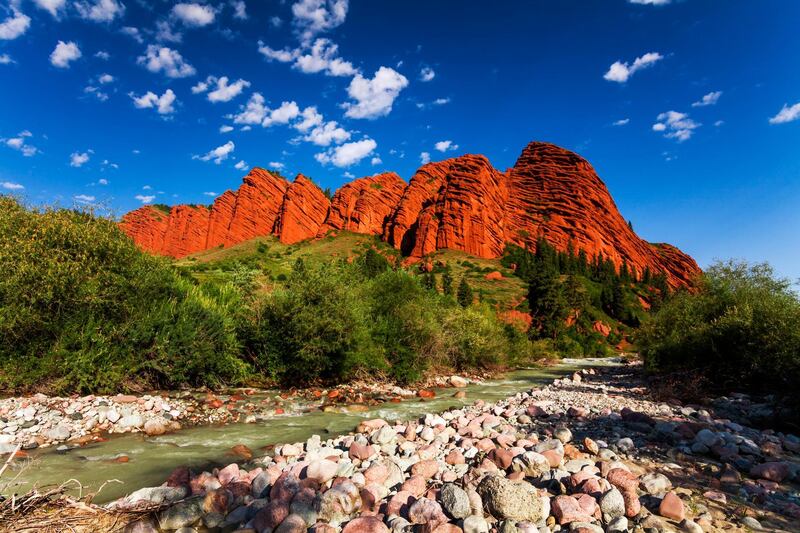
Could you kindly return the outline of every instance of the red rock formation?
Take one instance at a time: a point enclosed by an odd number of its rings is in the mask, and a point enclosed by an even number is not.
[[[505,246],[504,231],[504,213],[506,197],[506,177],[493,168],[484,156],[466,155],[449,161],[449,168],[433,202],[423,208],[417,220],[413,248],[409,254],[415,257],[421,257],[440,249],[453,249],[462,250],[479,257],[491,258],[500,256]]]
[[[623,219],[604,184],[587,161],[574,153],[549,143],[532,142],[524,150],[509,174],[508,197],[506,216],[506,241],[523,246],[535,247],[536,238],[543,237],[558,249],[566,250],[571,240],[576,250],[583,250],[591,257],[599,253],[610,259],[619,267],[624,261],[641,273],[647,265],[654,271],[665,271],[671,286],[685,285],[700,271],[693,259],[674,248],[664,245],[653,246],[638,237]]]
[[[345,230],[357,233],[382,235],[390,216],[395,210],[406,187],[406,183],[395,173],[390,172],[369,177],[361,178],[348,183],[336,191],[332,200],[328,217],[319,232],[320,236],[331,230]]]
[[[139,208],[124,215],[120,223],[120,227],[127,235],[131,236],[138,246],[149,253],[156,254],[164,254],[162,252],[169,213],[162,210],[157,207],[148,205]]]
[[[228,240],[228,235],[231,222],[233,218],[237,203],[237,193],[231,191],[227,191],[216,198],[211,208],[208,233],[206,247],[208,249],[217,247],[221,245],[225,245]]]
[[[208,232],[208,226],[210,211],[205,206],[179,205],[171,208],[163,244],[162,254],[174,257],[181,257],[207,249],[206,244]]]
[[[425,164],[415,173],[405,190],[400,201],[384,231],[384,239],[396,248],[408,254],[414,248],[415,232],[418,217],[423,208],[433,203],[451,167],[451,160]]]
[[[588,162],[576,154],[548,143],[533,142],[525,148],[513,168],[505,173],[495,170],[484,156],[469,155],[421,166],[406,187],[396,174],[388,173],[352,181],[336,192],[332,204],[312,182],[301,175],[291,184],[277,175],[254,167],[237,192],[228,191],[216,200],[211,209],[185,206],[174,206],[168,216],[156,207],[143,207],[124,216],[120,227],[148,252],[178,257],[220,245],[228,246],[259,236],[275,234],[284,242],[291,243],[339,230],[378,235],[414,260],[443,248],[458,249],[484,258],[500,257],[507,242],[532,248],[540,236],[562,251],[570,245],[592,257],[600,253],[620,267],[624,262],[641,274],[648,266],[653,273],[664,271],[672,287],[689,284],[700,271],[693,259],[668,244],[650,244],[639,238],[622,218],[607,189]]]
[[[320,188],[302,174],[298,174],[294,181],[287,190],[276,223],[275,232],[283,243],[292,244],[315,236],[327,217],[330,201]]]
[[[286,180],[275,174],[260,168],[253,168],[245,178],[236,195],[236,201],[227,230],[224,242],[225,246],[236,244],[260,236],[268,235],[273,232],[284,197],[289,184]]]

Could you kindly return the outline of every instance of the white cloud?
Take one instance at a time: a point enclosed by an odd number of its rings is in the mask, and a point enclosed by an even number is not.
[[[103,186],[108,185],[108,180],[104,178],[100,178],[97,183],[100,185],[104,185]]]
[[[628,118],[623,118],[625,119],[620,119],[612,123],[613,126],[622,126],[627,125],[630,121],[630,119]]]
[[[13,14],[2,22],[0,24],[0,40],[13,40],[24,34],[30,26],[30,18],[24,14],[12,8]]]
[[[715,91],[707,94],[702,97],[700,101],[692,103],[692,107],[701,107],[715,105],[718,101],[721,95],[722,95],[722,91]]]
[[[277,170],[284,170],[285,168],[285,164],[281,162],[269,162],[268,165],[269,167],[274,169]]]
[[[665,5],[669,4],[672,0],[628,0],[630,4],[649,5]]]
[[[230,155],[235,149],[235,143],[229,140],[228,142],[218,147],[213,149],[204,155],[202,156],[194,156],[193,159],[198,159],[204,161],[209,161],[213,160],[214,163],[219,165],[222,161],[227,160]]]
[[[450,150],[458,150],[458,145],[453,143],[451,140],[438,141],[440,142],[435,143],[435,149],[441,152],[446,152]]]
[[[420,80],[424,82],[428,82],[434,79],[435,75],[435,71],[429,67],[423,67],[420,72]]]
[[[6,181],[2,182],[0,182],[0,187],[7,190],[22,190],[26,187],[18,183]]]
[[[300,113],[299,108],[295,101],[288,102],[284,101],[279,108],[270,110],[263,120],[262,122],[262,126],[267,127],[277,124],[288,124],[293,119],[297,117]]]
[[[60,14],[60,10],[63,9],[66,3],[66,0],[34,0],[34,3],[40,8],[49,12],[52,16],[57,18]]]
[[[351,137],[350,133],[338,125],[337,121],[331,121],[316,127],[311,130],[309,134],[304,137],[305,140],[319,146],[328,146],[332,143],[338,144],[347,140]]]
[[[156,31],[155,36],[157,41],[162,42],[181,43],[183,38],[183,34],[174,28],[171,21],[165,20],[160,20],[156,22]]]
[[[219,132],[222,133],[227,133],[231,131],[233,131],[234,128],[231,126],[227,125],[223,125],[219,128]]]
[[[217,193],[212,191],[207,191],[209,192],[203,192],[203,196],[204,195],[211,197],[215,197],[218,195]]]
[[[720,127],[720,126],[724,125],[725,122],[722,120],[718,120],[714,122],[714,126],[716,127]]]
[[[112,83],[115,79],[112,75],[105,73],[98,77],[98,81],[102,84]]]
[[[268,46],[262,41],[258,42],[258,51],[268,59],[284,63],[292,63],[292,67],[304,73],[316,73],[323,72],[330,76],[352,76],[358,72],[352,63],[344,60],[338,56],[338,45],[326,38],[318,38],[312,44],[307,43],[296,49],[274,49]]]
[[[139,194],[141,195],[136,195],[134,198],[144,204],[146,204],[150,203],[155,199],[155,195],[143,195]]]
[[[330,30],[340,25],[345,21],[348,9],[349,0],[298,0],[292,5],[293,21],[302,41],[310,41],[316,34]]]
[[[208,93],[207,99],[212,102],[228,102],[240,94],[246,88],[250,86],[250,82],[241,79],[229,84],[229,78],[225,76],[218,78],[214,76],[209,76],[206,80],[198,83],[191,89],[192,93],[196,94],[205,92],[215,85],[217,87]]]
[[[279,28],[282,24],[283,22],[281,18],[277,16],[272,16],[269,20],[271,26],[275,28]]]
[[[769,118],[769,123],[773,125],[791,122],[800,119],[800,102],[788,107],[788,104],[784,104],[781,110],[773,117]]]
[[[264,97],[259,93],[257,92],[252,94],[249,100],[240,113],[233,116],[234,123],[239,124],[260,124],[266,115],[267,110]]]
[[[97,0],[93,3],[87,2],[75,2],[74,6],[82,18],[96,22],[110,22],[118,17],[122,17],[125,11],[125,5],[115,0]]]
[[[89,161],[90,157],[89,152],[85,152],[81,153],[77,152],[73,152],[70,156],[70,166],[77,168],[81,167],[83,165]]]
[[[371,165],[373,165],[373,166],[382,164],[382,161],[380,157],[376,156],[371,159]]]
[[[445,98],[438,98],[432,103],[435,105],[444,105],[450,102],[451,101],[449,97]]]
[[[693,135],[694,131],[702,125],[689,118],[688,114],[674,111],[669,111],[658,115],[657,122],[652,127],[653,131],[664,132],[664,137],[669,138],[673,138],[680,142],[686,141]]]
[[[353,78],[348,88],[348,94],[356,103],[349,102],[342,105],[346,110],[345,115],[351,118],[361,118],[372,119],[387,115],[391,112],[394,101],[398,96],[401,90],[409,84],[407,78],[390,68],[381,66],[372,79],[367,79],[358,74]]]
[[[138,57],[137,62],[145,67],[150,71],[155,73],[163,71],[165,75],[171,78],[182,78],[194,75],[196,71],[195,68],[185,61],[179,52],[170,48],[153,45],[148,45],[146,51],[146,55]]]
[[[82,53],[77,45],[71,41],[66,43],[60,39],[50,56],[50,61],[52,65],[61,68],[68,68],[71,61],[74,61],[82,57]]]
[[[145,41],[144,40],[138,28],[129,26],[125,26],[120,29],[120,32],[132,38],[137,42],[141,44]]]
[[[241,160],[235,164],[234,167],[235,168],[238,170],[242,170],[246,168],[247,168],[247,163],[243,160]]]
[[[295,129],[302,132],[306,132],[310,129],[320,125],[323,121],[323,117],[317,110],[316,106],[309,106],[304,109],[301,114],[302,120],[294,125]]]
[[[661,54],[654,52],[650,52],[636,58],[632,64],[617,61],[611,65],[609,69],[604,76],[605,80],[621,83],[625,82],[636,72],[652,65],[663,58]]]
[[[10,64],[16,62],[7,54],[0,54],[0,64],[5,65]]]
[[[421,152],[420,156],[420,160],[421,164],[425,164],[430,163],[431,159],[430,154],[429,152]]]
[[[111,55],[106,51],[101,50],[94,54],[94,57],[102,60],[106,61],[110,59]]]
[[[152,186],[148,185],[146,185],[141,188],[144,190],[152,190]]]
[[[94,202],[96,198],[97,197],[90,195],[81,194],[77,195],[74,195],[73,198],[76,202],[83,204],[89,204]]]
[[[240,20],[246,20],[248,17],[246,9],[246,3],[242,0],[234,0],[230,3],[234,11],[233,17]]]
[[[189,27],[202,27],[212,23],[215,18],[215,11],[210,6],[196,3],[179,3],[173,6],[172,13],[185,25]]]
[[[104,102],[109,99],[109,95],[101,90],[97,87],[93,86],[88,86],[84,88],[84,93],[94,95],[99,101]]]
[[[133,101],[135,106],[140,109],[151,108],[156,108],[158,113],[162,115],[170,114],[176,112],[173,105],[177,99],[172,89],[168,89],[160,96],[150,91],[141,96],[137,96],[132,93],[129,94]]]
[[[363,140],[344,144],[315,155],[315,159],[323,165],[332,164],[337,167],[343,168],[348,167],[359,162],[363,159],[371,154],[377,146],[376,142],[368,137]]]
[[[38,153],[38,149],[34,146],[28,144],[28,138],[32,137],[31,131],[24,130],[15,137],[6,139],[0,139],[7,147],[21,152],[24,157],[31,157]]]

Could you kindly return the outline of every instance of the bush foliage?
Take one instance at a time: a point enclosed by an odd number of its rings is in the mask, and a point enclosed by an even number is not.
[[[452,280],[446,295],[423,285],[420,277],[393,265],[372,248],[351,264],[344,261],[309,266],[300,261],[272,292],[259,291],[252,266],[242,262],[231,263],[227,277],[199,282],[167,261],[141,252],[113,221],[70,209],[29,210],[10,197],[0,197],[0,332],[0,390],[40,390],[52,393],[105,392],[273,381],[289,384],[341,381],[360,375],[384,375],[404,384],[420,379],[429,368],[465,370],[504,364],[521,364],[542,355],[543,347],[530,342],[525,335],[499,321],[492,309],[472,302],[472,295],[452,295]]]
[[[707,270],[696,293],[681,292],[666,302],[639,331],[637,339],[648,370],[660,372],[676,372],[686,370],[698,370],[707,377],[710,383],[721,388],[752,388],[764,390],[796,392],[800,381],[800,302],[789,281],[777,277],[769,265],[729,261],[715,264]]]
[[[247,366],[237,358],[238,346],[231,310],[236,306],[237,294],[227,289],[212,295],[180,278],[166,262],[141,253],[112,221],[65,209],[27,210],[12,198],[0,196],[0,328],[0,385],[4,390],[37,387],[56,392],[116,391],[124,384],[131,389],[148,386],[173,387],[183,384],[215,384],[241,379]]]

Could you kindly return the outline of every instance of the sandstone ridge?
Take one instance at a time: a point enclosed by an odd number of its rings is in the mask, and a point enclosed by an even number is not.
[[[272,235],[289,244],[341,230],[378,236],[411,258],[420,258],[440,249],[457,249],[485,259],[499,257],[508,243],[535,248],[536,239],[543,238],[562,251],[571,246],[591,257],[601,254],[619,266],[624,263],[642,273],[645,268],[666,274],[671,287],[687,286],[700,271],[695,261],[672,245],[648,243],[636,235],[619,212],[604,183],[585,158],[550,143],[532,142],[525,148],[513,167],[505,172],[497,171],[483,155],[465,155],[421,166],[407,184],[396,174],[390,172],[354,180],[337,190],[330,201],[312,181],[301,174],[291,183],[277,174],[253,167],[237,191],[227,191],[216,199],[211,207],[179,205],[166,209],[160,206],[144,206],[123,216],[120,227],[145,251],[177,258],[219,246],[230,246],[259,236]]]

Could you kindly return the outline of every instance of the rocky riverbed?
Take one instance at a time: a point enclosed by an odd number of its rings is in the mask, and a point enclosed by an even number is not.
[[[177,468],[161,487],[143,488],[107,506],[112,510],[152,509],[152,513],[126,526],[128,532],[182,531],[297,532],[398,532],[415,531],[447,533],[578,531],[582,533],[636,531],[799,531],[800,518],[800,438],[770,430],[760,431],[728,418],[729,413],[747,413],[745,396],[718,399],[707,407],[651,402],[634,366],[599,370],[585,370],[540,389],[522,393],[491,405],[478,400],[474,405],[393,425],[379,419],[364,421],[353,434],[325,440],[316,435],[306,441],[276,446],[274,454],[200,473]]]
[[[386,402],[397,402],[410,397],[431,395],[430,388],[440,386],[464,386],[472,380],[458,376],[436,376],[415,390],[406,389],[388,384],[355,383],[327,389],[313,388],[285,391],[250,389],[238,389],[223,394],[201,391],[163,392],[138,396],[130,395],[67,397],[53,397],[42,394],[0,400],[0,454],[12,453],[19,446],[18,456],[25,456],[25,451],[55,445],[68,449],[101,440],[110,434],[141,432],[149,436],[160,435],[187,427],[228,424],[241,422],[252,423],[263,422],[278,416],[317,410],[348,409],[355,412]],[[473,381],[484,376],[472,376]]]

